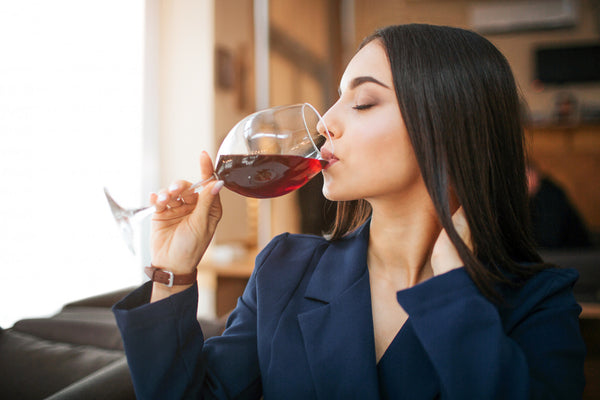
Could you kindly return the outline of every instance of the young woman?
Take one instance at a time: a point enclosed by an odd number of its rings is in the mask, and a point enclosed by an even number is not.
[[[138,398],[356,399],[484,399],[581,398],[584,384],[583,372],[584,348],[578,325],[579,308],[571,291],[577,272],[543,265],[529,238],[522,127],[519,116],[519,99],[508,63],[493,45],[475,33],[455,28],[423,25],[385,27],[366,40],[348,66],[340,83],[340,98],[324,116],[335,146],[335,155],[326,144],[321,153],[331,161],[324,173],[324,195],[338,202],[338,218],[329,238],[286,234],[276,237],[257,257],[255,269],[223,335],[204,341],[196,318],[197,290],[194,284],[168,286],[151,281],[115,306]],[[223,183],[211,183],[198,195],[187,194],[188,182],[180,181],[151,199],[158,209],[153,219],[152,264],[178,275],[193,275],[221,216],[218,192]],[[199,161],[204,175],[209,176],[213,166],[205,152]]]

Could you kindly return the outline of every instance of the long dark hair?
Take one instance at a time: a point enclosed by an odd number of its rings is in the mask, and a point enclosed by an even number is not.
[[[525,167],[525,146],[518,91],[508,61],[488,40],[473,32],[457,28],[419,24],[384,27],[363,41],[361,47],[377,39],[386,50],[390,64],[398,103],[425,183],[441,223],[465,264],[465,268],[482,293],[492,300],[499,300],[496,284],[525,280],[544,266],[535,248],[530,232]],[[330,235],[332,239],[342,238],[368,219],[371,209],[365,200],[338,203],[338,214]],[[455,230],[451,220],[449,188],[453,190],[464,209],[471,232],[474,249],[472,253]]]

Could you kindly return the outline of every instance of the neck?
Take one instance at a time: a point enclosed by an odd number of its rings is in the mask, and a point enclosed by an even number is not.
[[[392,202],[388,205],[375,202],[371,203],[373,210],[370,227],[370,233],[368,259],[369,272],[389,281],[400,290],[406,288],[411,287],[433,275],[430,263],[431,251],[441,229],[431,201],[414,202],[412,206],[401,206],[396,202]]]

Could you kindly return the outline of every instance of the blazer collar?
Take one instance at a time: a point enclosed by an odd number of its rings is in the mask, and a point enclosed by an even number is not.
[[[339,241],[332,242],[322,256],[316,267],[305,293],[305,297],[309,303],[306,311],[297,315],[304,342],[306,354],[319,398],[346,398],[379,399],[379,390],[374,341],[369,278],[366,261],[369,232],[368,222],[351,236]]]
[[[351,286],[367,271],[367,253],[369,237],[369,231],[370,219],[348,237],[332,242],[326,249],[317,265],[306,290],[305,297],[311,299],[324,302],[329,303]]]

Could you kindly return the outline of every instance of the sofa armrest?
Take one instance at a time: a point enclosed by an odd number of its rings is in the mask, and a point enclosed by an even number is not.
[[[124,358],[123,351],[102,349],[91,346],[86,346],[50,341],[25,333],[10,329],[0,331],[0,397],[8,399],[41,399],[53,394],[74,383],[84,379],[89,375],[112,364],[116,361]]]
[[[71,320],[56,318],[41,318],[39,319],[27,319],[19,321],[13,326],[13,330],[19,332],[24,333],[52,342],[66,343],[74,345],[93,346],[102,349],[123,351],[122,339],[115,322],[111,323],[103,322],[97,322],[82,320]]]
[[[135,287],[131,287],[95,296],[93,296],[79,300],[64,305],[63,309],[75,307],[97,307],[110,308],[116,303],[127,295],[135,289]]]
[[[66,400],[97,399],[126,400],[135,399],[134,389],[131,380],[127,362],[125,356],[123,358],[114,362],[78,381],[70,385],[49,397],[45,400]]]
[[[574,287],[574,293],[577,300],[581,302],[600,302],[600,249],[589,249],[573,249],[543,250],[539,252],[544,261],[558,265],[562,267],[574,268],[579,271],[580,276]]]

